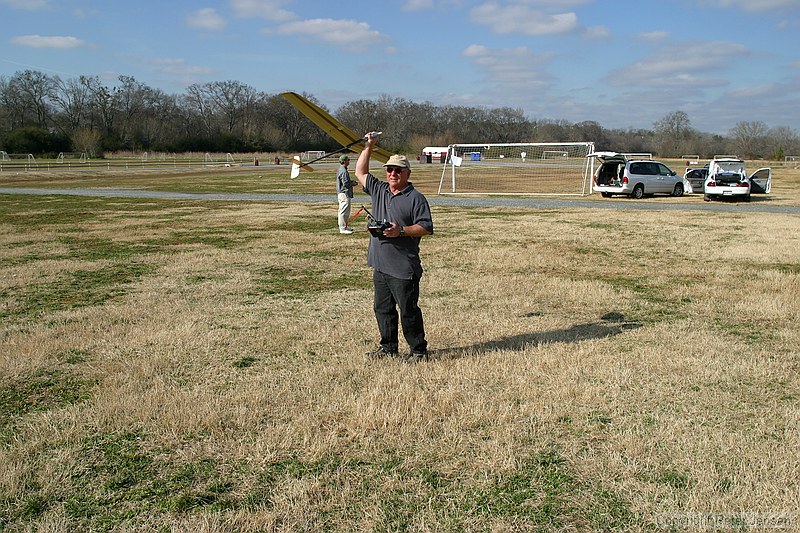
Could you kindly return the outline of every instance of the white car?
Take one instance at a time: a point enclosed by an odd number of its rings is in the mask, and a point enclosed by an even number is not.
[[[745,201],[750,201],[751,194],[768,194],[771,190],[771,168],[762,168],[748,176],[745,169],[745,163],[742,159],[730,157],[719,157],[710,161],[703,189],[705,202],[720,197],[739,198]]]
[[[708,174],[708,164],[706,164],[702,167],[697,167],[687,166],[684,175],[684,180],[688,181],[694,194],[698,194],[703,192],[706,178]]]

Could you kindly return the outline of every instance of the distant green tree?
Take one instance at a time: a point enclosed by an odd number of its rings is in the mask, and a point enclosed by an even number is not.
[[[69,151],[69,140],[62,136],[52,134],[43,129],[34,127],[24,127],[15,129],[7,133],[2,140],[2,149],[8,153],[19,154],[32,154],[37,155],[51,153],[57,153],[63,151]]]

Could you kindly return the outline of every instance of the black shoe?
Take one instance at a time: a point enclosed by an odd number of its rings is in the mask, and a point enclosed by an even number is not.
[[[426,351],[415,351],[413,350],[403,356],[403,361],[409,363],[413,363],[424,362],[429,361],[429,353]]]
[[[382,345],[379,345],[375,350],[364,353],[367,359],[381,359],[391,357],[397,357],[398,355],[397,349],[393,351],[386,348]]]

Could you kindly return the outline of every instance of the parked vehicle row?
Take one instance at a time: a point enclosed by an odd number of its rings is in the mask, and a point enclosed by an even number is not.
[[[614,152],[596,152],[588,156],[597,158],[599,165],[593,176],[592,189],[607,198],[616,195],[625,195],[629,197],[639,199],[647,195],[664,194],[678,197],[684,194],[703,193],[705,202],[717,198],[731,197],[749,201],[752,194],[766,194],[771,192],[771,168],[761,168],[749,176],[746,174],[744,160],[733,157],[715,157],[706,165],[700,168],[687,166],[683,176],[679,175],[662,162]]]
[[[703,176],[703,187],[695,188],[695,192],[704,194],[704,200],[709,201],[716,198],[725,197],[735,197],[749,202],[752,194],[766,194],[771,192],[771,168],[760,168],[748,177],[744,160],[732,157],[715,157],[702,169],[695,169],[687,172],[687,179],[691,181],[690,174],[694,173],[695,176]]]

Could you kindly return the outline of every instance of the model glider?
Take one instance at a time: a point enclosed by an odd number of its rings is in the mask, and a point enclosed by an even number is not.
[[[289,102],[309,119],[344,147],[332,154],[351,149],[356,150],[364,150],[364,137],[358,135],[336,119],[323,109],[296,92],[285,92],[280,95]],[[292,173],[290,177],[294,178],[298,175],[301,168],[312,170],[308,166],[311,162],[301,163],[296,156],[292,161]],[[375,147],[372,153],[373,158],[385,163],[392,154],[383,148]],[[328,153],[325,157],[332,155]]]
[[[298,156],[294,156],[291,161],[292,161],[291,179],[297,178],[301,169],[312,171],[314,170],[310,167],[310,164],[328,157],[337,153],[349,150],[353,146],[362,142],[365,138],[362,138],[351,143],[339,149],[307,162],[302,162]],[[375,137],[379,136],[383,132],[374,132],[370,134]]]

